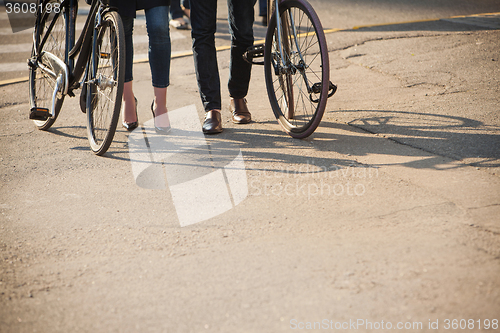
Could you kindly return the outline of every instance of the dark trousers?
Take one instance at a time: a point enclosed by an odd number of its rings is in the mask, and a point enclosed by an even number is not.
[[[171,0],[170,5],[170,13],[171,19],[175,19],[184,17],[184,12],[181,7],[181,1],[183,6],[187,9],[190,9],[189,0]]]
[[[267,0],[259,0],[259,16],[266,16],[267,18]]]
[[[220,83],[215,44],[215,35],[217,23],[217,0],[190,0],[191,10],[191,19],[194,59],[199,90],[205,110],[221,109],[221,100]],[[247,48],[253,45],[254,39],[253,35],[254,7],[256,0],[227,0],[229,17],[229,31],[231,35],[231,49],[230,72],[228,87],[230,96],[234,98],[242,98],[247,95],[252,67],[242,57]]]

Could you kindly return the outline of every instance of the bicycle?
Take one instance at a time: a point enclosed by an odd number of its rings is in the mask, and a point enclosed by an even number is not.
[[[274,115],[285,132],[295,138],[304,138],[312,134],[318,126],[322,118],[328,99],[336,92],[337,88],[329,79],[329,58],[325,35],[320,21],[312,6],[306,0],[268,0],[268,25],[265,43],[256,45],[248,49],[245,58],[254,64],[264,65],[266,86],[269,99]],[[254,59],[265,57],[263,62]]]
[[[37,3],[36,21],[34,29],[32,54],[28,60],[29,76],[30,116],[40,130],[47,130],[54,124],[60,112],[65,96],[75,97],[74,91],[81,88],[80,101],[80,108],[87,116],[87,132],[91,150],[97,155],[103,155],[109,147],[114,137],[119,116],[123,91],[125,46],[123,25],[120,16],[105,0],[91,0],[90,9],[82,31],[77,41],[75,37],[75,29],[78,6],[78,0],[42,0]]]

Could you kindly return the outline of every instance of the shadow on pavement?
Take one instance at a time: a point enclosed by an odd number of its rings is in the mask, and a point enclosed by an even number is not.
[[[136,154],[130,157],[130,162],[137,163],[147,163],[151,165],[164,165],[170,175],[176,174],[176,181],[185,181],[184,176],[191,176],[195,174],[204,175],[210,173],[216,168],[222,168],[230,164],[241,150],[245,159],[246,169],[269,172],[290,173],[289,166],[293,169],[294,174],[299,175],[315,174],[332,170],[337,170],[349,167],[355,162],[350,159],[334,159],[327,157],[311,156],[310,151],[318,148],[311,141],[292,139],[279,129],[279,125],[275,123],[275,129],[259,129],[247,127],[231,128],[225,128],[223,133],[213,136],[205,136],[206,145],[192,147],[188,149],[183,149],[183,144],[175,144],[186,140],[180,135],[167,135],[162,138],[165,143],[155,142],[153,153],[158,157],[163,156],[167,158],[159,158],[155,161],[150,161],[146,155]],[[127,160],[126,150],[120,153],[116,150],[111,150],[107,157]],[[267,168],[261,169],[258,165],[265,162]],[[297,154],[291,154],[290,149],[296,150]],[[121,153],[125,154],[120,158]]]
[[[68,133],[66,130],[83,130],[87,128],[84,126],[78,125],[74,125],[76,126],[54,126],[45,131],[54,134],[58,136],[77,139],[87,139],[87,137],[85,136],[76,135]]]
[[[417,149],[411,150],[411,154],[403,157],[427,157],[424,162],[417,160],[411,162],[395,163],[416,169],[425,168],[442,169],[442,156],[456,160],[474,159],[474,163],[457,165],[453,167],[472,165],[478,167],[500,167],[500,127],[488,126],[479,121],[461,117],[413,112],[381,110],[340,110],[327,112],[331,115],[355,113],[363,115],[347,123],[323,120],[317,130],[309,138],[302,140],[292,139],[283,132],[275,121],[258,122],[259,127],[235,127],[225,128],[224,132],[216,136],[204,136],[211,151],[210,162],[205,155],[200,153],[203,147],[183,150],[183,158],[170,159],[157,163],[172,167],[191,168],[195,167],[204,169],[208,172],[215,167],[222,167],[230,163],[241,149],[248,168],[252,170],[287,173],[286,166],[294,165],[293,169],[299,174],[313,174],[352,167],[356,156],[365,156],[371,154],[397,156],[398,152],[385,146],[383,142],[388,139]],[[128,149],[114,141],[106,157],[125,161],[140,162],[128,157]],[[318,151],[329,151],[347,155],[346,158],[333,159],[327,155],[314,153]],[[172,141],[178,139],[175,135],[167,135],[163,140]],[[338,134],[328,133],[321,128],[337,129]],[[360,130],[380,136],[358,135]],[[266,170],[259,170],[258,163],[266,163]],[[173,152],[162,151],[162,155]],[[429,158],[429,153],[437,155]]]
[[[356,31],[365,32],[370,31],[389,32],[393,32],[397,31],[401,32],[410,31],[442,31],[440,32],[490,30],[496,30],[500,29],[500,15],[483,15],[479,16],[457,17],[450,18],[425,20],[405,23],[393,23],[377,25],[356,27],[348,31]]]
[[[349,121],[348,125],[344,125],[344,130],[348,130],[349,126],[361,129],[370,133],[383,135],[372,140],[384,140],[388,138],[396,142],[420,149],[424,151],[458,160],[467,159],[476,159],[470,165],[481,167],[500,167],[500,127],[486,125],[479,121],[461,117],[434,114],[400,111],[378,110],[340,110],[340,111],[327,112],[332,115],[336,114],[363,113],[362,117]],[[383,151],[378,152],[370,150],[364,151],[362,146],[351,147],[352,151],[339,151],[343,153],[349,153],[353,155],[376,154],[387,154]],[[339,124],[323,121],[321,126],[332,127],[338,127]],[[365,144],[372,149],[381,145]],[[315,137],[324,137],[324,134],[316,133]],[[332,149],[335,149],[335,145],[331,144]]]

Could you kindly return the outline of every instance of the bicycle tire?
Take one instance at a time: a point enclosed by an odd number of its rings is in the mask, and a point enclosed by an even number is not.
[[[41,108],[50,109],[52,105],[52,98],[56,80],[39,68],[37,64],[38,59],[35,59],[36,55],[36,50],[42,41],[56,13],[48,15],[44,12],[41,17],[43,18],[34,29],[34,41],[31,54],[31,59],[34,63],[29,68],[29,88],[30,108],[36,107]],[[62,60],[65,60],[66,46],[66,35],[65,16],[62,11],[57,17],[52,29],[48,34],[46,41],[41,51],[49,52],[55,55]],[[45,120],[33,120],[38,129],[43,130],[48,130],[55,122],[61,110],[65,95],[59,94],[56,100],[54,113],[54,117],[49,117]],[[61,1],[55,0],[48,2],[44,8],[54,8],[53,3],[61,4]]]
[[[282,46],[285,66],[280,66],[281,56],[278,43],[276,13],[273,14],[269,22],[266,37],[264,56],[265,81],[269,99],[273,112],[281,127],[286,133],[295,138],[305,138],[312,134],[318,126],[322,118],[327,103],[329,86],[329,58],[326,40],[320,20],[312,7],[306,0],[285,0],[279,4],[279,11],[282,24]]]
[[[101,24],[94,34],[94,44],[91,58],[90,77],[87,83],[87,101],[86,105],[88,138],[92,151],[97,155],[103,155],[108,149],[113,139],[115,132],[120,112],[122,96],[123,92],[125,56],[124,50],[125,46],[123,24],[117,12],[107,12],[103,15]]]

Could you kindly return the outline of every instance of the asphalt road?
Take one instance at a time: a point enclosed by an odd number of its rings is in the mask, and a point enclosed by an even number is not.
[[[418,1],[406,0],[322,0],[312,0],[310,2],[317,11],[324,26],[330,28],[350,28],[361,25],[380,24],[385,24],[391,22],[403,22],[463,15],[470,15],[474,14],[496,12],[500,11],[500,2],[493,0],[485,0],[471,1],[461,0],[457,1],[447,0],[439,0],[435,1],[429,0]]]
[[[223,100],[224,133],[205,137],[199,130],[202,114],[192,57],[173,58],[168,103],[174,132],[169,137],[156,137],[150,132],[152,91],[148,63],[136,63],[134,84],[142,130],[131,133],[119,128],[108,154],[98,158],[89,151],[84,116],[79,110],[77,98],[66,100],[61,115],[49,132],[38,131],[27,117],[27,82],[0,86],[0,330],[4,332],[189,332],[392,331],[448,332],[461,325],[471,332],[497,330],[500,310],[500,179],[499,60],[500,38],[499,15],[473,15],[500,11],[498,1],[312,1],[325,27],[345,29],[327,34],[332,79],[340,88],[328,104],[320,128],[306,140],[293,140],[280,131],[267,100],[262,68],[254,68],[248,99],[254,122],[243,127],[229,122],[228,99]],[[229,52],[218,52],[222,82],[227,81]],[[224,3],[219,3],[220,46],[228,42],[224,31]],[[189,37],[173,40],[177,51],[187,48]],[[140,154],[148,138],[150,154]],[[256,33],[264,31],[256,22]]]

